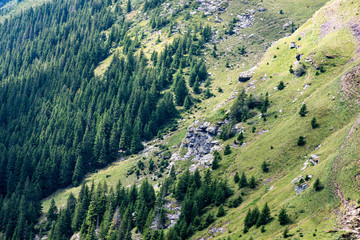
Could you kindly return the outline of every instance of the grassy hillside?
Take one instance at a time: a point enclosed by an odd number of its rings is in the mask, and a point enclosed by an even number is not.
[[[231,101],[219,106],[235,91],[239,92],[244,88],[250,93],[260,96],[269,93],[270,105],[266,122],[257,116],[240,125],[245,129],[245,146],[232,149],[232,154],[223,157],[218,170],[213,171],[213,175],[226,176],[236,195],[243,194],[244,202],[236,209],[226,208],[226,216],[220,218],[209,228],[195,234],[194,239],[212,237],[216,239],[281,239],[286,226],[280,226],[277,217],[281,208],[286,208],[292,221],[288,228],[292,239],[336,239],[347,230],[352,230],[352,223],[341,220],[353,205],[357,205],[359,180],[357,161],[359,157],[358,142],[359,105],[357,101],[359,81],[359,52],[360,30],[358,25],[360,4],[356,1],[334,0],[330,1],[292,35],[271,43],[290,32],[282,30],[285,23],[291,20],[298,26],[326,1],[297,2],[281,1],[274,2],[265,0],[260,3],[251,1],[247,3],[233,0],[227,10],[221,16],[223,23],[213,23],[213,17],[204,18],[199,14],[193,16],[189,21],[209,23],[215,28],[222,29],[234,16],[249,9],[262,7],[268,9],[263,13],[256,12],[255,19],[253,26],[241,31],[240,35],[224,36],[217,46],[220,58],[214,59],[208,50],[207,63],[212,76],[211,88],[215,96],[198,104],[196,108],[184,115],[177,130],[166,135],[163,140],[156,140],[148,144],[150,150],[140,155],[132,156],[94,174],[88,176],[87,181],[107,181],[109,186],[114,186],[119,179],[126,186],[139,182],[145,177],[152,179],[157,176],[150,174],[137,177],[133,174],[127,176],[128,171],[135,168],[137,162],[141,159],[147,167],[150,158],[159,159],[159,153],[168,151],[162,146],[167,146],[172,153],[184,151],[178,148],[186,133],[186,128],[196,119],[219,120],[225,117],[224,113],[231,107]],[[267,201],[274,219],[267,225],[264,233],[254,227],[247,233],[243,234],[243,223],[247,210],[256,206],[261,209]],[[255,175],[259,186],[254,190],[239,190],[232,180],[235,173],[245,172],[248,177]],[[154,46],[160,50],[166,39],[156,45],[156,37],[140,18],[135,19],[149,37],[144,51],[150,54]],[[64,204],[70,192],[78,193],[77,187],[64,190],[44,201],[44,211],[48,208],[53,197],[59,206]],[[300,176],[311,175],[308,188],[300,194],[296,194],[292,180]],[[239,72],[258,63],[258,67],[252,79],[246,83],[238,83],[237,78]],[[319,164],[302,169],[311,155],[316,155],[319,159]],[[179,173],[191,165],[191,161],[175,161]],[[320,179],[324,187],[323,191],[315,192],[312,188],[316,178]],[[289,71],[291,65],[295,71],[303,65],[305,75],[297,77]],[[260,166],[265,159],[270,165],[270,173],[263,173]],[[298,113],[303,103],[307,104],[307,117],[301,117]],[[297,146],[298,136],[305,136],[306,146]],[[242,56],[236,52],[240,46],[246,46],[247,54]],[[314,116],[320,127],[313,129],[310,122]],[[276,89],[281,80],[286,84],[282,91]],[[209,229],[215,228],[224,230],[213,235]],[[231,145],[236,137],[221,143]],[[264,55],[263,48],[271,44]],[[296,48],[290,48],[290,43],[295,43]],[[216,214],[217,208],[208,209]],[[180,14],[177,19],[179,24],[182,19]],[[223,92],[217,92],[218,87],[222,88]],[[231,67],[224,67],[228,61]],[[159,179],[150,183],[157,184]],[[296,56],[301,56],[299,63]],[[257,130],[252,132],[253,125]],[[269,23],[271,27],[263,27]],[[254,32],[254,37],[248,38]]]

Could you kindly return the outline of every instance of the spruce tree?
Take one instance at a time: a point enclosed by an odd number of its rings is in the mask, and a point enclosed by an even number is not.
[[[231,149],[229,144],[228,143],[225,147],[224,151],[224,155],[228,155],[231,154]]]
[[[299,146],[304,146],[306,143],[305,138],[302,136],[301,135],[298,139],[297,144]]]
[[[280,225],[285,225],[289,223],[290,223],[290,219],[285,208],[282,208],[280,211],[278,218],[278,222],[279,220]]]
[[[183,76],[181,76],[178,72],[175,77],[175,83],[176,83],[174,91],[175,95],[175,101],[178,106],[183,106],[184,102],[185,99],[188,94],[188,89],[187,89],[185,81]]]
[[[267,203],[265,203],[265,205],[260,214],[260,216],[257,221],[256,224],[257,228],[258,227],[262,225],[265,225],[270,221],[271,217],[270,212],[270,208],[269,208]]]
[[[319,126],[317,122],[315,116],[311,121],[311,125],[313,129],[317,128]]]
[[[127,7],[126,10],[127,8],[127,13],[130,13],[132,11],[131,0],[128,0],[127,3]]]
[[[240,179],[238,172],[236,172],[234,176],[234,182],[237,183],[241,180]]]
[[[214,157],[213,161],[212,162],[212,166],[211,166],[213,170],[215,170],[219,168],[218,158]]]
[[[72,178],[73,187],[74,186],[79,186],[84,176],[84,165],[82,156],[79,156],[77,159],[74,172]]]
[[[55,203],[54,199],[52,199],[48,212],[46,216],[47,216],[47,219],[49,222],[56,221],[57,217],[57,214],[58,210],[55,204]]]
[[[283,90],[285,87],[283,80],[282,82],[281,80],[278,86],[277,85],[278,90]]]
[[[264,160],[261,166],[261,168],[264,173],[268,173],[269,171],[269,166],[268,168],[269,164],[265,161],[267,160]]]
[[[319,178],[317,178],[315,182],[313,187],[315,191],[320,191],[324,188],[323,187],[321,183]]]
[[[218,210],[216,217],[221,217],[226,215],[224,214],[226,214],[224,209],[223,204],[221,204]]]
[[[305,117],[308,112],[307,109],[306,104],[302,104],[302,106],[299,112],[299,114],[301,117]]]
[[[248,185],[247,178],[245,174],[245,172],[243,172],[240,179],[239,184],[239,188],[243,188],[247,186]]]
[[[249,186],[252,190],[253,189],[255,188],[257,184],[256,185],[256,180],[254,176],[252,176],[249,182]]]
[[[187,110],[191,108],[192,103],[189,95],[187,95],[184,102],[184,108]]]

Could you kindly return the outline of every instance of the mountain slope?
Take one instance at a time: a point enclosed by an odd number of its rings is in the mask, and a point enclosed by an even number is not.
[[[358,11],[359,3],[355,1],[331,0],[292,35],[270,44],[284,34],[290,34],[295,28],[284,15],[293,17],[293,21],[302,23],[308,15],[326,1],[313,1],[310,6],[303,2],[291,7],[288,1],[279,1],[276,5],[269,1],[244,3],[237,1],[229,2],[225,11],[206,16],[192,0],[189,6],[164,3],[161,7],[144,13],[139,2],[126,15],[130,27],[119,43],[118,32],[127,27],[118,7],[108,1],[103,10],[113,14],[115,20],[109,25],[103,25],[98,39],[109,39],[101,57],[95,59],[90,68],[88,89],[95,88],[104,101],[96,104],[102,116],[95,116],[97,122],[87,127],[97,129],[93,151],[102,157],[90,157],[98,167],[103,167],[113,160],[103,160],[107,142],[98,140],[108,135],[112,119],[108,114],[115,114],[119,106],[110,108],[115,112],[105,113],[102,106],[109,106],[112,91],[123,86],[118,71],[128,61],[117,57],[127,53],[126,59],[132,59],[131,51],[138,57],[139,63],[134,69],[146,72],[133,77],[131,82],[150,88],[149,82],[157,75],[149,70],[155,68],[154,49],[164,53],[172,41],[175,50],[181,40],[174,40],[178,36],[184,35],[185,42],[192,38],[201,50],[196,54],[201,62],[203,53],[212,82],[201,83],[200,95],[188,86],[195,106],[189,110],[178,105],[177,109],[183,117],[177,123],[158,128],[154,134],[159,138],[146,143],[144,152],[124,158],[111,165],[88,176],[86,182],[107,182],[109,187],[115,187],[119,179],[127,187],[142,182],[141,191],[150,187],[142,179],[148,179],[158,192],[167,192],[164,201],[168,214],[173,214],[173,207],[167,207],[167,203],[181,205],[173,198],[188,169],[200,168],[206,181],[206,168],[211,167],[214,185],[223,178],[227,179],[234,193],[230,200],[242,196],[243,201],[239,207],[231,208],[229,199],[220,208],[217,200],[204,208],[201,218],[205,222],[210,213],[216,216],[219,209],[225,208],[225,216],[218,216],[215,222],[198,228],[185,234],[196,239],[212,237],[220,239],[228,238],[280,239],[287,226],[292,237],[308,239],[328,239],[343,236],[359,237],[357,222],[357,207],[359,172],[356,162],[358,158],[359,90],[359,50],[360,32]],[[242,101],[232,101],[244,88],[257,104],[264,104],[266,97],[270,100],[269,106],[250,108],[246,121],[235,124],[236,134],[228,139],[220,136],[212,136],[211,140],[223,139],[214,143],[220,153],[219,168],[210,163],[217,153],[208,154],[210,161],[202,163],[204,156],[187,157],[186,153],[192,150],[186,143],[194,126],[189,127],[195,119],[207,126],[222,125],[215,133],[225,132],[233,127],[229,119],[233,111],[232,104]],[[179,73],[189,80],[194,63],[186,60],[192,51],[190,46],[182,56],[174,50],[170,58],[180,57],[184,62],[184,68],[172,64],[167,85],[159,89],[159,102],[172,103],[172,91],[178,97],[174,89],[180,79]],[[244,231],[244,221],[246,213],[257,206],[262,209],[267,202],[273,219],[265,224],[264,228],[252,227]],[[65,209],[65,203],[70,193],[79,194],[80,187],[65,189],[45,200],[43,204],[46,213],[55,198],[57,207]],[[240,188],[232,181],[236,172],[240,174],[244,172],[249,179],[253,176],[254,188]],[[173,165],[180,178],[171,191],[163,190],[163,175],[172,174]],[[251,68],[257,62],[257,66],[249,82],[239,83],[237,77],[239,69]],[[68,91],[70,101],[88,97],[90,91],[81,87],[73,96],[73,82]],[[35,227],[50,231],[50,238],[54,238],[58,223],[52,225],[48,217]],[[279,225],[277,218],[282,207],[288,211],[291,223],[285,227]],[[101,193],[110,197],[105,186],[91,189],[91,201],[98,203]],[[90,236],[96,221],[87,217],[80,232]],[[212,37],[209,43],[203,42],[207,23],[212,26]],[[132,231],[133,236],[140,237],[139,229],[146,239],[146,234],[140,228],[141,224],[136,219],[137,229]],[[119,144],[127,155],[134,147],[132,142],[126,145]],[[306,116],[302,117],[298,113],[304,103],[307,107]],[[314,191],[315,179],[320,179],[322,187]],[[183,232],[179,225],[165,233]],[[243,133],[244,143],[240,146],[238,142],[240,129]],[[109,208],[108,216],[115,218],[117,210]],[[230,145],[231,154],[223,154],[226,145]],[[46,116],[51,113],[50,106],[42,109]],[[51,129],[47,129],[38,139],[44,139]],[[269,171],[264,171],[262,166],[265,160],[269,167]],[[81,160],[73,159],[74,171]],[[306,143],[298,144],[300,135],[304,137]],[[235,25],[232,33],[228,28],[232,21]],[[46,152],[46,148],[41,155],[45,165]],[[178,14],[168,14],[179,6]],[[264,28],[263,24],[270,21],[271,28]],[[74,149],[80,141],[74,136]],[[106,90],[108,97],[101,94],[100,88]],[[86,119],[79,113],[78,123]],[[243,14],[234,20],[233,16],[239,12]],[[148,212],[150,217],[146,221],[148,226],[153,212]],[[52,154],[49,159],[57,159],[57,154]],[[121,138],[128,136],[122,129]],[[150,64],[144,59],[144,55],[150,58]],[[157,64],[157,74],[163,68]],[[155,165],[155,170],[150,170],[152,161]],[[141,96],[135,88],[133,95]],[[45,196],[58,188],[46,191]],[[39,64],[46,64],[45,56]],[[281,81],[286,87],[280,91]],[[196,34],[196,28],[201,29],[201,34]],[[63,105],[54,106],[54,112]],[[135,138],[142,134],[130,134]],[[270,45],[265,54],[261,52]],[[122,125],[121,117],[116,123]],[[116,98],[121,98],[123,93],[119,93]],[[15,140],[6,140],[6,145]],[[128,7],[121,1],[123,9]],[[96,7],[88,9],[97,12]],[[304,13],[306,7],[312,10]],[[159,57],[166,63],[166,57]],[[135,121],[127,126],[137,125]],[[187,198],[183,203],[184,210]],[[69,183],[69,179],[61,187]],[[251,22],[244,28],[240,27]]]

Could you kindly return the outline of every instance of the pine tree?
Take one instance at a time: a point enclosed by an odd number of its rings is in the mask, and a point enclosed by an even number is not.
[[[306,143],[305,138],[302,136],[300,136],[297,142],[297,145],[300,146],[304,146]]]
[[[282,208],[280,211],[278,218],[278,222],[279,220],[280,225],[285,225],[289,223],[290,223],[290,219],[285,208]]]
[[[252,176],[249,182],[249,186],[252,190],[253,189],[255,188],[257,184],[256,185],[256,180],[254,176]]]
[[[191,108],[192,103],[189,95],[187,95],[184,102],[184,108],[187,110]]]
[[[315,116],[311,121],[311,125],[313,129],[317,128],[319,126],[317,122]]]
[[[324,188],[323,187],[321,183],[319,178],[317,178],[315,182],[313,187],[315,191],[320,191]]]
[[[261,168],[264,173],[268,173],[269,171],[269,166],[268,168],[269,164],[265,161],[267,160],[264,160],[261,166]]]
[[[282,82],[281,80],[278,86],[277,85],[278,90],[283,90],[285,87],[283,80]]]
[[[128,0],[127,4],[127,8],[125,9],[127,9],[127,13],[130,13],[132,11],[131,0]]]
[[[141,120],[138,116],[135,121],[135,122],[132,139],[131,142],[131,151],[132,153],[136,153],[144,149],[144,147],[141,141],[142,129],[142,125]]]
[[[223,204],[221,204],[218,210],[216,217],[221,217],[226,215],[224,214],[226,214],[224,209]]]
[[[48,211],[47,215],[46,215],[49,222],[56,221],[57,217],[57,214],[58,210],[55,204],[55,203],[54,199],[52,199],[49,210]]]
[[[306,104],[302,104],[302,106],[299,112],[299,114],[301,117],[305,117],[308,112],[307,109]]]
[[[257,221],[256,224],[257,228],[258,227],[262,225],[266,225],[271,219],[270,210],[270,208],[269,208],[267,203],[265,203],[265,205],[260,214],[260,216]]]
[[[198,78],[197,76],[195,83],[193,85],[193,90],[195,94],[200,94],[201,92],[200,85],[198,79]]]
[[[229,144],[228,143],[225,147],[224,151],[224,155],[228,155],[231,154],[231,149]]]
[[[241,180],[240,179],[238,172],[236,172],[234,176],[234,182],[237,183]]]
[[[243,172],[240,179],[239,184],[239,188],[243,188],[247,186],[248,185],[247,178],[245,174],[245,172]]]
[[[184,102],[185,99],[188,94],[188,89],[187,89],[185,81],[183,76],[181,76],[178,72],[175,77],[175,84],[176,84],[174,89],[175,97],[175,101],[178,106],[183,106]]]
[[[219,168],[218,158],[214,157],[214,158],[212,162],[212,169],[215,170]]]
[[[77,159],[74,172],[72,178],[73,187],[74,186],[79,186],[84,176],[84,165],[82,156],[79,156]]]
[[[242,131],[237,138],[237,140],[238,140],[240,145],[242,145],[244,141],[244,136]]]

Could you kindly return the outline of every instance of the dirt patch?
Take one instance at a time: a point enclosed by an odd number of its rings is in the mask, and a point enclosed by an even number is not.
[[[341,81],[342,89],[345,93],[348,99],[352,99],[353,100],[358,104],[360,103],[359,97],[360,93],[360,65],[358,65],[351,70],[347,73],[342,76]]]

